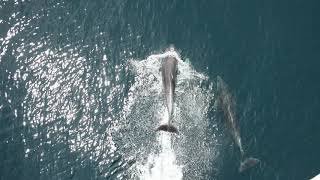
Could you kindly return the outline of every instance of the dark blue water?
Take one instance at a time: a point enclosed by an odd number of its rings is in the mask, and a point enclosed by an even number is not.
[[[25,1],[1,0],[0,5],[0,160],[0,179],[130,179],[129,169],[134,167],[135,160],[122,154],[119,149],[134,148],[118,139],[126,139],[126,129],[120,130],[121,137],[114,135],[114,128],[122,117],[122,113],[129,96],[130,88],[135,82],[135,74],[127,63],[131,59],[143,59],[154,53],[160,53],[170,45],[174,45],[184,59],[188,59],[195,70],[208,76],[210,82],[214,83],[216,76],[220,75],[228,85],[237,102],[237,115],[242,137],[246,151],[262,160],[260,165],[241,174],[237,172],[239,156],[230,138],[226,134],[223,149],[219,154],[217,170],[205,171],[202,179],[308,179],[320,173],[319,139],[320,115],[320,87],[319,80],[320,38],[319,3],[315,1],[290,1],[286,0],[250,1],[217,0],[209,1],[150,1],[146,0],[134,1],[119,0],[99,1],[61,1],[39,0]],[[208,113],[208,122],[213,121],[214,113]],[[144,138],[144,130],[139,133]],[[187,173],[183,177],[188,180]]]

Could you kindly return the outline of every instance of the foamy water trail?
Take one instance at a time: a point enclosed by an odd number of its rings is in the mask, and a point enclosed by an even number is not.
[[[170,133],[164,132],[159,132],[156,139],[155,143],[159,145],[159,150],[160,150],[158,154],[152,153],[148,154],[148,159],[146,163],[138,165],[137,169],[138,168],[141,173],[139,178],[143,180],[179,180],[183,178],[182,170],[182,166],[177,164],[176,155],[172,146],[173,139],[172,139],[174,135]],[[148,70],[157,70],[160,66],[161,62],[161,58],[168,56],[173,56],[177,58],[181,62],[182,62],[178,54],[174,51],[169,51],[163,54],[152,55],[147,58],[147,61],[154,62],[148,66]],[[169,116],[165,107],[163,111],[158,112],[160,116],[160,120],[157,125],[158,126],[162,124],[167,124],[169,121]],[[161,94],[161,87],[158,87],[157,90]],[[155,75],[158,80],[162,78],[159,76]],[[157,83],[160,85],[161,86],[161,83]]]
[[[182,166],[181,166],[177,164],[176,155],[173,148],[172,147],[172,134],[165,132],[160,132],[157,139],[156,143],[160,145],[160,153],[158,154],[154,154],[152,153],[148,155],[148,159],[147,163],[142,165],[139,167],[142,173],[141,174],[140,178],[143,180],[181,180],[183,176],[182,171]],[[167,113],[163,113],[163,120],[162,118],[161,124],[168,123],[169,118],[168,117]]]
[[[129,171],[128,176],[130,179],[153,180],[207,179],[206,172],[215,172],[215,167],[212,162],[217,156],[217,134],[211,130],[216,128],[211,126],[214,122],[210,126],[209,119],[210,103],[213,98],[213,92],[211,86],[202,86],[203,81],[210,85],[206,76],[195,71],[189,63],[182,60],[176,51],[168,51],[162,54],[151,55],[146,60],[131,60],[129,65],[135,75],[135,80],[129,91],[127,100],[123,110],[123,116],[119,128],[121,133],[113,136],[119,136],[118,146],[124,155],[129,158],[136,158],[136,163]],[[178,60],[178,67],[179,71],[175,95],[174,112],[172,124],[177,127],[179,131],[179,135],[172,134],[167,132],[156,132],[155,130],[159,125],[167,123],[169,119],[167,110],[164,101],[161,73],[159,69],[161,66],[161,59],[167,56],[175,56]]]

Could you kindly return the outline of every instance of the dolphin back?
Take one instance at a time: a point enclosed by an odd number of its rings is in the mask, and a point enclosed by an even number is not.
[[[217,102],[220,106],[225,116],[225,119],[229,126],[230,131],[236,144],[239,148],[241,155],[242,159],[243,159],[240,163],[239,172],[242,172],[248,169],[257,165],[260,161],[259,159],[251,157],[244,159],[243,160],[244,153],[245,155],[241,141],[240,132],[240,130],[236,122],[235,106],[236,104],[234,99],[228,89],[228,85],[224,82],[220,76],[217,76],[217,94],[218,94],[217,98]]]

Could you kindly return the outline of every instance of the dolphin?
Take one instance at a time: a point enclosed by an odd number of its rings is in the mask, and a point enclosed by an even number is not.
[[[155,130],[158,131],[165,131],[178,134],[178,131],[176,127],[172,125],[171,124],[173,113],[173,108],[175,89],[177,76],[178,68],[178,61],[175,57],[171,56],[168,56],[163,59],[162,64],[160,70],[161,71],[162,81],[164,93],[165,102],[169,117],[169,121],[168,124],[161,125]]]
[[[218,77],[217,75],[217,102],[219,106],[222,110],[227,124],[229,128],[233,138],[240,151],[241,155],[241,160],[239,170],[239,172],[242,172],[249,168],[253,167],[254,166],[260,162],[260,160],[256,158],[251,157],[245,158],[245,153],[242,145],[239,128],[236,123],[235,104],[235,102],[230,93],[226,84],[219,75]]]

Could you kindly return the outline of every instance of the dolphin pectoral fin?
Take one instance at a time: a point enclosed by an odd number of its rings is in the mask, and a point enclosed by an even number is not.
[[[240,164],[239,171],[240,173],[252,167],[253,167],[259,163],[260,163],[260,160],[252,157],[251,157],[244,159]]]
[[[160,125],[156,130],[157,131],[164,131],[178,134],[178,129],[175,127],[171,125],[165,124],[164,125]]]

